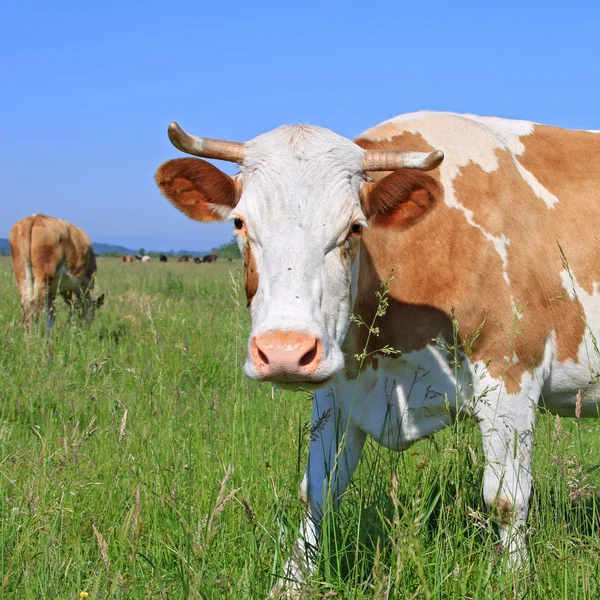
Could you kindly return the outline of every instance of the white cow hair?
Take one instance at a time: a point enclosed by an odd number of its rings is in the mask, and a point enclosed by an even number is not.
[[[348,327],[350,276],[350,264],[342,259],[342,248],[351,227],[355,222],[367,223],[361,208],[359,195],[364,176],[361,169],[362,149],[349,140],[323,128],[308,126],[285,126],[258,137],[246,144],[243,174],[243,192],[240,200],[229,216],[242,218],[246,224],[247,235],[238,237],[243,254],[245,244],[249,244],[259,275],[259,286],[251,307],[252,321],[251,337],[280,329],[291,329],[313,335],[324,341],[323,359],[314,375],[318,380],[320,372],[328,375],[341,369],[344,361],[340,348]],[[256,377],[256,366],[248,359],[245,368],[246,374]]]

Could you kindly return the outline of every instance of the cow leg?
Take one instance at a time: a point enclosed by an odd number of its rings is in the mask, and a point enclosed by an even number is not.
[[[69,308],[68,319],[68,323],[71,324],[72,322],[74,308],[73,291],[69,290],[62,293],[63,299]]]
[[[286,565],[284,573],[289,589],[298,590],[305,576],[312,573],[315,567],[315,558],[323,515],[328,508],[336,507],[350,480],[361,456],[366,434],[358,428],[350,424],[347,418],[344,418],[336,403],[333,389],[316,391],[314,398],[308,466],[301,486],[301,494],[307,506],[307,513],[301,525],[301,534],[295,545],[293,555]],[[278,585],[279,590],[285,585],[281,580]]]
[[[507,394],[502,384],[496,386],[487,398],[482,396],[477,405],[476,415],[480,420],[480,426],[486,463],[484,474],[484,502],[497,518],[500,538],[503,545],[509,553],[509,564],[515,568],[526,562],[525,527],[532,484],[531,468],[533,455],[535,416],[541,389],[533,382],[519,394]]]
[[[50,338],[51,333],[53,325],[55,318],[55,296],[49,288],[46,295],[46,337]]]

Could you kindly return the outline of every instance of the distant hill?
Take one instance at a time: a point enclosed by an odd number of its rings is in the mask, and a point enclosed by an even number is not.
[[[154,254],[165,253],[171,255],[180,255],[185,254],[191,256],[202,256],[206,254],[216,254],[224,258],[236,258],[240,256],[238,248],[236,243],[232,242],[215,248],[208,252],[202,252],[182,250],[176,251],[152,251],[146,250],[147,253]],[[97,242],[93,242],[94,253],[99,256],[129,254],[134,255],[138,253],[139,249],[136,250],[118,245]],[[10,249],[8,239],[4,238],[0,238],[0,255],[10,255]]]
[[[99,256],[106,255],[114,255],[129,254],[133,255],[137,254],[137,250],[130,249],[123,246],[98,242],[93,242],[92,245],[93,245],[94,253]]]

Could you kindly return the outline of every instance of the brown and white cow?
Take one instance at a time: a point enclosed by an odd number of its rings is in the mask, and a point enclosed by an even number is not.
[[[96,300],[92,294],[97,266],[90,239],[84,231],[64,220],[39,214],[35,214],[16,222],[10,230],[9,239],[15,275],[20,295],[24,321],[28,323],[46,307],[47,324],[46,329],[49,336],[55,316],[54,302],[57,295],[61,294],[67,303],[81,311],[84,317],[93,316],[95,309],[103,305],[104,293]]]
[[[285,386],[315,387],[313,419],[321,423],[320,433],[311,444],[309,462],[303,484],[311,515],[304,525],[301,547],[316,546],[325,492],[337,499],[344,491],[357,464],[367,435],[390,448],[400,450],[446,426],[457,413],[469,414],[479,422],[486,458],[483,499],[501,516],[500,535],[515,563],[522,557],[530,491],[534,428],[537,405],[561,415],[598,416],[600,358],[595,341],[600,335],[600,133],[565,130],[524,121],[443,113],[420,112],[396,117],[365,132],[353,142],[320,127],[284,126],[243,144],[192,137],[172,123],[168,131],[173,144],[188,154],[237,161],[243,170],[233,179],[202,159],[180,158],[164,163],[155,178],[164,196],[191,218],[202,221],[233,220],[245,264],[245,285],[252,321],[245,375]],[[384,282],[389,282],[388,309],[377,319],[378,296]],[[364,324],[377,323],[378,336],[348,318],[354,312]],[[291,561],[287,575],[299,581],[303,566]],[[440,162],[439,149],[446,157],[438,170],[423,173]]]

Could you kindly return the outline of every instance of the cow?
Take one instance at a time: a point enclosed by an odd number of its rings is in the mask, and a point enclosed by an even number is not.
[[[148,255],[142,255],[140,261],[143,263],[147,263],[151,261],[151,257]]]
[[[158,167],[155,182],[174,206],[196,221],[232,220],[244,261],[244,282],[252,322],[244,373],[254,380],[274,382],[283,388],[314,388],[313,425],[319,428],[311,443],[302,489],[308,508],[296,557],[287,563],[285,575],[298,587],[304,573],[312,571],[325,499],[339,500],[355,470],[367,435],[391,449],[401,450],[447,426],[456,416],[469,415],[479,423],[485,457],[483,500],[498,517],[499,536],[512,566],[522,562],[525,551],[525,527],[532,484],[533,441],[537,406],[559,416],[598,416],[600,384],[595,376],[600,362],[595,341],[600,335],[600,246],[597,236],[600,226],[600,133],[567,130],[526,121],[427,111],[398,116],[366,131],[353,141],[316,126],[284,126],[243,144],[188,135],[174,122],[169,127],[169,138],[181,152],[239,163],[243,171],[232,178],[206,161],[188,157],[171,160]]]
[[[97,268],[96,261],[91,242],[88,236],[83,230],[64,220],[40,214],[34,214],[15,223],[10,230],[9,241],[16,280],[19,291],[24,322],[28,324],[46,308],[46,334],[50,335],[55,316],[55,298],[59,293],[71,307],[79,310],[86,319],[93,316],[96,309],[102,306],[104,299],[104,293],[96,299],[92,294]]]
[[[209,254],[211,255],[206,255],[203,257],[202,258],[202,262],[205,263],[211,263],[216,262],[218,257],[214,254]]]
[[[131,255],[121,255],[121,258],[122,262],[135,262],[135,257]]]
[[[189,256],[185,255],[181,255],[178,259],[177,262],[180,263],[185,263],[189,262]]]
[[[159,261],[161,262],[165,262],[165,264],[168,260],[168,257],[166,255],[162,254],[159,257]]]
[[[230,256],[228,259],[229,264],[230,263],[232,262],[232,258]]]
[[[201,257],[196,256],[196,257],[193,258],[193,262],[196,264],[201,264],[203,261]]]

